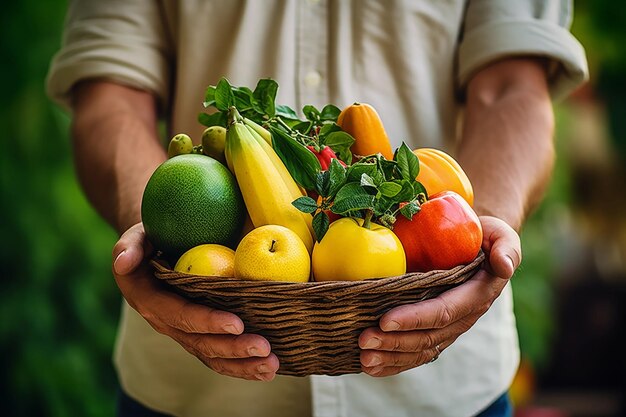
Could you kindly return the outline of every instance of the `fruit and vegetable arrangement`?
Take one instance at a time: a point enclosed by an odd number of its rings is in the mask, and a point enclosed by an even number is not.
[[[342,110],[330,103],[321,109],[304,105],[300,116],[291,107],[275,104],[278,83],[270,79],[260,79],[254,89],[233,86],[224,78],[217,85],[207,87],[204,106],[209,109],[197,118],[207,128],[195,142],[183,132],[172,137],[168,149],[169,159],[157,168],[147,184],[142,201],[142,218],[147,237],[158,253],[151,261],[155,277],[191,301],[236,314],[244,322],[247,332],[265,336],[280,362],[279,374],[301,376],[314,374],[337,375],[361,372],[358,338],[364,329],[377,325],[379,318],[391,308],[432,298],[472,277],[483,260],[481,223],[472,208],[473,192],[469,179],[454,159],[438,149],[410,149],[405,143],[393,150],[381,119],[371,104],[353,103]]]
[[[373,107],[364,103],[353,103],[342,110],[330,103],[321,109],[308,105],[302,109],[303,119],[290,107],[274,103],[279,85],[272,79],[260,79],[255,89],[233,86],[223,77],[216,86],[208,86],[204,104],[212,113],[201,113],[197,119],[207,127],[197,145],[184,133],[176,134],[169,143],[168,160],[158,167],[146,186],[142,203],[142,218],[148,239],[164,258],[175,262],[174,270],[185,273],[210,276],[233,277],[244,280],[313,281],[360,280],[399,276],[406,273],[448,269],[472,262],[480,252],[482,232],[479,220],[472,208],[473,192],[469,179],[455,160],[441,150],[425,148],[412,150],[404,143],[393,151],[381,119]]]

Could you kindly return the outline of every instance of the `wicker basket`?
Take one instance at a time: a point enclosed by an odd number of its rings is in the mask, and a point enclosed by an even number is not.
[[[359,281],[342,281],[295,283],[256,281],[247,281],[225,278],[195,276],[170,270],[157,260],[152,261],[155,271],[155,276],[173,287],[176,292],[199,303],[237,314],[244,321],[246,332],[259,334],[267,338],[280,361],[279,374],[297,376],[316,374],[337,375],[361,372],[358,338],[361,332],[368,327],[376,326],[381,316],[393,307],[432,298],[468,279],[480,266],[484,258],[482,253],[470,264],[443,271],[433,271],[426,273],[412,273],[397,277]]]

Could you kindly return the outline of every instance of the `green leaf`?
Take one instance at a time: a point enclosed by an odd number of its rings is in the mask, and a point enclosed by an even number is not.
[[[324,144],[332,148],[336,152],[342,149],[348,149],[354,144],[355,140],[351,135],[346,132],[342,131],[332,131],[325,137]]]
[[[257,84],[253,93],[253,97],[257,101],[260,108],[269,119],[275,116],[275,100],[278,88],[278,85],[276,81],[272,79],[260,79]]]
[[[339,108],[331,104],[327,104],[321,111],[320,115],[320,119],[326,121],[331,121],[336,122],[337,119],[341,111]]]
[[[332,159],[328,170],[329,174],[329,191],[328,196],[333,197],[345,183],[346,179],[346,168],[342,165],[335,159]]]
[[[338,214],[344,214],[351,211],[359,210],[373,207],[374,201],[374,196],[369,193],[357,183],[346,183],[338,192],[331,207],[331,211]]]
[[[302,122],[300,119],[285,119],[281,118],[281,119],[289,128],[293,129],[294,127],[295,126]]]
[[[337,156],[349,166],[352,162],[352,154],[349,149],[343,149],[336,153]]]
[[[428,199],[428,194],[425,188],[421,183],[417,181],[413,181],[412,184],[412,185],[414,192],[414,196],[416,196],[419,194],[424,194]]]
[[[413,200],[417,194],[416,194],[413,186],[413,182],[406,180],[395,180],[395,182],[401,185],[401,191],[393,198],[398,202],[405,202]]]
[[[221,78],[216,87],[215,94],[215,105],[219,110],[224,111],[228,110],[231,105],[232,107],[235,103],[235,98],[230,84],[226,78]]]
[[[252,92],[249,88],[245,87],[233,87],[232,90],[234,95],[235,101],[235,106],[238,110],[241,113],[249,109],[253,109],[255,107],[256,101],[253,96]]]
[[[385,178],[389,179],[393,178],[396,174],[396,169],[398,165],[396,161],[393,161],[387,160],[383,157],[379,159],[378,158],[378,162],[383,174]]]
[[[338,156],[342,160],[348,164],[351,164],[352,160],[352,155],[350,151],[350,148],[354,142],[354,138],[346,132],[342,131],[340,127],[334,123],[330,123],[322,126],[319,136],[320,138],[320,143],[330,147]]]
[[[368,186],[369,187],[377,188],[377,186],[374,182],[374,180],[366,173],[364,173],[361,175],[360,184],[362,187]]]
[[[360,184],[356,182],[349,182],[344,185],[337,193],[335,200],[354,196],[358,195],[362,195],[369,196],[373,197],[367,190],[360,186]]]
[[[391,209],[396,203],[394,199],[386,197],[381,195],[381,197],[375,200],[374,208],[375,216],[379,216],[383,215],[391,210]]]
[[[376,164],[370,163],[361,162],[357,162],[350,167],[347,172],[347,182],[360,182],[362,174],[366,174],[371,177],[376,175],[377,168]]]
[[[299,185],[308,190],[315,189],[317,173],[322,169],[316,156],[281,129],[270,126],[270,130],[272,134],[272,141],[274,149],[287,168],[292,177]]]
[[[313,125],[313,123],[309,121],[302,121],[293,126],[292,129],[293,129],[305,135],[309,133],[310,130]]]
[[[250,98],[251,100],[253,97],[253,93],[251,89],[247,87],[243,86],[239,86],[241,87],[233,87],[232,89],[235,95],[238,95],[242,97],[246,96]]]
[[[356,195],[340,199],[336,199],[331,208],[331,212],[338,214],[346,214],[352,211],[356,211],[365,209],[369,209],[373,208],[374,202],[374,196],[370,195]]]
[[[413,201],[409,203],[400,208],[400,213],[409,220],[412,220],[413,215],[414,215],[420,211],[420,206],[415,202]]]
[[[419,173],[419,160],[415,154],[409,149],[407,145],[403,142],[400,148],[397,150],[396,157],[399,169],[403,179],[410,180],[415,180],[415,179]]]
[[[214,86],[209,86],[206,91],[205,94],[205,99],[203,103],[204,107],[208,107],[216,105],[215,104],[215,95],[216,87]]]
[[[206,113],[198,113],[198,122],[203,125],[207,127],[215,126],[219,126],[226,127],[227,121],[227,114],[223,112],[218,111],[210,115]]]
[[[402,186],[401,185],[394,182],[384,182],[379,186],[379,190],[385,197],[389,197],[390,198],[394,197],[402,190]]]
[[[317,242],[321,242],[327,231],[329,227],[330,222],[329,218],[325,211],[320,211],[314,216],[312,220],[312,224]]]
[[[303,113],[305,116],[307,120],[314,122],[318,121],[320,116],[320,113],[318,109],[312,105],[305,105],[303,108]]]
[[[330,193],[330,173],[327,169],[326,171],[321,171],[317,173],[316,178],[316,182],[315,189],[317,193],[323,197],[328,197]]]
[[[292,205],[302,212],[307,213],[314,213],[318,208],[316,201],[310,197],[306,196],[302,196],[292,202]]]
[[[286,105],[276,105],[275,111],[275,115],[280,117],[292,120],[299,120],[299,118],[297,114],[293,109]]]
[[[320,137],[323,137],[333,132],[338,132],[342,131],[340,127],[335,123],[326,123],[321,126],[320,133],[319,132]]]

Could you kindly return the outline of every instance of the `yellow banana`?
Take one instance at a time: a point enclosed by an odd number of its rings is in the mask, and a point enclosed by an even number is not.
[[[283,180],[290,190],[294,199],[298,198],[305,195],[294,180],[282,161],[273,149],[262,137],[259,133],[249,126],[246,126],[251,134],[263,149],[270,159],[275,168],[278,170]]]
[[[263,149],[280,175],[292,195],[292,201],[300,197],[307,195],[306,191],[299,186],[295,181],[280,158],[276,153],[271,146],[267,144],[260,134],[248,125],[246,125],[251,134]],[[314,231],[312,224],[312,218],[311,214],[300,212],[312,235]],[[265,130],[260,125],[259,128]],[[247,119],[244,118],[244,124]]]
[[[241,117],[234,107],[229,112],[229,125],[226,138],[226,155],[233,170],[254,227],[270,224],[275,224],[284,226],[295,232],[302,240],[310,253],[313,247],[313,241],[312,234],[301,212],[291,204],[294,199],[292,192],[282,176],[268,155],[269,150],[275,155],[273,149],[264,149],[260,143],[242,122]],[[290,181],[295,184],[294,180],[289,176]]]
[[[271,133],[266,129],[255,122],[251,120],[244,117],[243,120],[244,124],[249,127],[254,131],[270,146],[272,146],[272,140]]]
[[[235,175],[235,172],[231,162],[230,153],[229,147],[225,146],[224,153],[225,158],[227,163],[227,166],[230,172],[234,175]]]
[[[286,182],[292,191],[293,193],[294,200],[302,196],[308,195],[305,189],[293,181],[291,175],[284,165],[282,161],[275,152],[269,152],[268,149],[273,150],[272,138],[270,132],[261,126],[250,120],[244,117],[244,122],[255,138],[260,142],[262,147],[268,154]],[[291,185],[292,181],[296,185],[297,191]],[[308,223],[311,224],[310,216],[307,216]]]

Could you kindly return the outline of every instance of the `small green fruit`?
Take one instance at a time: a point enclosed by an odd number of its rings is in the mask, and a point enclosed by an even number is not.
[[[188,154],[192,153],[193,149],[193,144],[191,139],[188,135],[184,134],[176,134],[170,141],[168,148],[168,157],[171,158],[178,155]]]
[[[202,149],[204,154],[217,160],[224,164],[226,163],[225,154],[224,154],[226,135],[226,128],[219,126],[212,126],[205,130],[202,135]]]

